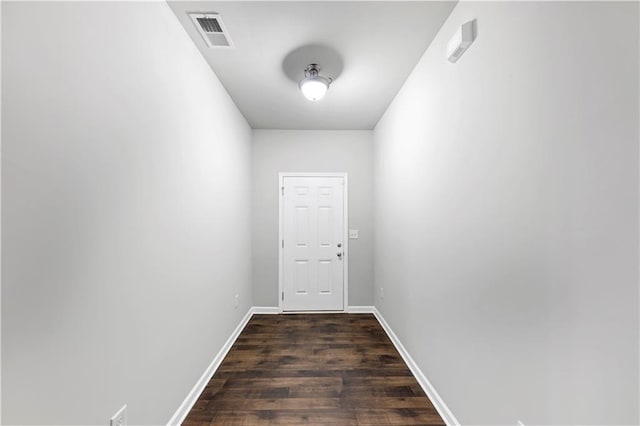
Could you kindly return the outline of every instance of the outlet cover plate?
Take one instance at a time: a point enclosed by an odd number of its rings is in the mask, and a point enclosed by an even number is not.
[[[110,420],[110,426],[127,426],[127,405],[125,405],[113,415]]]

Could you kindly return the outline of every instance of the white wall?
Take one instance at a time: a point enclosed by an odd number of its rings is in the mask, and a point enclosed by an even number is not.
[[[253,290],[254,304],[258,306],[278,306],[278,201],[278,172],[348,172],[349,227],[360,230],[360,239],[349,241],[349,306],[372,306],[373,261],[372,206],[372,131],[254,130],[252,155],[253,187]]]
[[[375,129],[375,287],[384,287],[384,299],[376,298],[377,306],[462,424],[469,424],[587,424],[638,424],[638,413],[638,3],[464,2],[459,3]],[[445,44],[459,25],[477,17],[479,38],[454,66],[445,60]]]
[[[250,129],[165,2],[4,2],[2,18],[2,202],[2,396],[4,424],[107,424],[111,415],[125,403],[129,405],[129,424],[165,424],[250,306]],[[234,293],[240,293],[240,308],[233,310]]]
[[[0,425],[2,422],[2,316],[1,312],[2,300],[2,271],[1,252],[2,254],[1,245],[1,225],[0,228]],[[2,33],[1,29],[2,23],[2,2],[0,2],[0,83],[2,80],[2,57],[1,53],[2,39]],[[1,144],[2,138],[2,120],[0,119],[0,159],[1,157],[2,148]],[[2,84],[0,84],[0,117],[2,116]],[[1,161],[0,162],[0,189],[2,180]],[[1,188],[0,191],[0,223],[1,221],[1,203]]]

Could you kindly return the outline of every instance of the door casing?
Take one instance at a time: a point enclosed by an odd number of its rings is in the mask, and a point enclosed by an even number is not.
[[[279,236],[278,245],[279,249],[278,264],[279,283],[278,296],[278,309],[279,313],[285,313],[283,309],[284,273],[284,250],[282,242],[284,238],[284,199],[283,195],[284,181],[285,177],[340,177],[344,179],[343,203],[343,212],[344,216],[342,233],[343,235],[343,293],[343,312],[347,312],[348,302],[348,264],[349,260],[348,219],[348,173],[344,172],[334,172],[330,173],[320,172],[280,172],[278,185],[279,203]],[[304,311],[307,313],[312,313],[317,312],[322,313],[326,313],[326,311]],[[300,311],[290,313],[299,313]]]

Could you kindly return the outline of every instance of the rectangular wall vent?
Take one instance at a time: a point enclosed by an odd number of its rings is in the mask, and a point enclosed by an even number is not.
[[[220,17],[220,15],[215,13],[189,13],[189,15],[206,44],[210,48],[229,48],[233,47],[233,44]]]
[[[475,39],[476,35],[476,19],[465,23],[460,27],[458,29],[447,45],[447,57],[450,62],[455,63],[469,47]]]

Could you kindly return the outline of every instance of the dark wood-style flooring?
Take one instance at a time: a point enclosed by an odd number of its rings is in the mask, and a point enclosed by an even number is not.
[[[356,425],[445,425],[374,316],[370,314],[292,314],[288,315],[254,315],[239,337],[185,420],[184,425]]]

